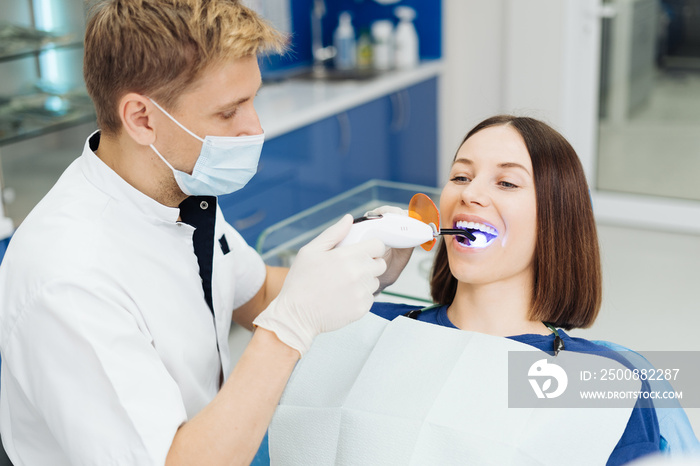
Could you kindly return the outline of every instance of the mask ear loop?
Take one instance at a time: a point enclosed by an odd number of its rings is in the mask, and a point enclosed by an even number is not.
[[[195,134],[183,125],[178,121],[158,104],[154,100],[149,97],[148,99],[163,113],[182,129],[195,138],[203,143],[206,141]]]
[[[171,171],[175,172],[176,170],[162,155],[155,147],[152,143],[149,146],[165,164],[169,167]]]
[[[554,356],[557,356],[560,351],[565,349],[565,345],[558,332],[555,326],[550,323],[546,322],[542,322],[555,336],[553,347]]]
[[[178,121],[164,109],[156,102],[149,97],[148,98],[157,108],[177,125],[189,134],[204,144],[204,140],[192,132]],[[153,144],[148,145],[157,155],[170,169],[176,177],[177,181],[177,175],[175,175],[178,171],[168,162],[156,148]]]

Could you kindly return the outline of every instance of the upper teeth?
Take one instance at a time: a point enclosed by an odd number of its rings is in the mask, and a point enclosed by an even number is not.
[[[487,225],[480,223],[476,222],[456,221],[456,227],[460,229],[470,229],[482,231],[488,233],[492,235],[497,235],[497,230]]]

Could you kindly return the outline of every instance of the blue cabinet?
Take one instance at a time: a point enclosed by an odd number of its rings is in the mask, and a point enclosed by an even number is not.
[[[265,142],[257,174],[243,190],[220,198],[219,202],[226,218],[243,236],[253,246],[259,234],[270,225],[371,179],[380,179],[437,186],[437,79],[433,78],[269,140]]]
[[[437,97],[437,83],[434,79],[417,84],[390,96],[394,110],[392,120],[390,124],[390,152],[391,180],[430,186],[438,186],[437,145],[437,117],[436,113]]]
[[[388,123],[391,118],[391,109],[388,98],[384,97],[355,108],[337,117],[341,129],[338,158],[342,173],[341,178],[341,191],[346,191],[370,179],[391,179],[390,143],[388,131]]]

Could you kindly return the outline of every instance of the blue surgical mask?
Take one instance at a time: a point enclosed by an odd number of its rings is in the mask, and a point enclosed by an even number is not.
[[[216,196],[232,193],[244,187],[256,173],[259,159],[264,141],[264,134],[237,137],[207,136],[203,139],[198,136],[185,127],[153,100],[149,99],[161,111],[186,132],[203,143],[199,156],[191,174],[175,169],[159,152],[151,143],[151,148],[171,170],[180,189],[187,195],[203,195]]]

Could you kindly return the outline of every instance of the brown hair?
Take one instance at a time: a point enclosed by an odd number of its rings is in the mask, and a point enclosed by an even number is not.
[[[251,10],[240,4],[239,0],[108,0],[98,2],[92,7],[86,27],[84,57],[84,77],[87,90],[95,105],[99,127],[106,133],[119,134],[121,123],[117,108],[119,99],[129,91],[152,97],[168,109],[176,106],[178,97],[193,83],[207,66],[227,60],[251,56],[266,50],[283,51],[285,38]]]
[[[529,315],[530,320],[548,322],[565,329],[590,327],[597,316],[601,301],[601,273],[598,240],[589,192],[583,169],[575,150],[561,134],[543,122],[531,118],[500,115],[485,120],[472,129],[463,140],[462,144],[479,131],[492,126],[507,125],[513,127],[522,136],[533,165],[537,210],[537,236],[534,257],[534,282],[533,299]],[[452,304],[457,288],[457,280],[450,272],[445,243],[441,240],[435,257],[431,279],[431,292],[434,302],[442,304]]]

